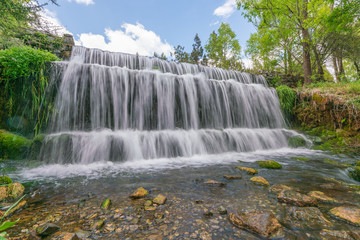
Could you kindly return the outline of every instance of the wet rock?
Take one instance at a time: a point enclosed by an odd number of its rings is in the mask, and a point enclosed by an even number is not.
[[[205,211],[203,215],[206,217],[212,217],[213,215],[214,214],[210,211],[206,211],[206,213]]]
[[[101,208],[107,210],[109,209],[112,203],[110,199],[107,199],[103,201],[101,205]]]
[[[21,209],[24,208],[27,203],[27,201],[23,200],[21,201],[15,206],[10,210],[4,214],[4,217],[7,217],[11,215]]]
[[[237,166],[236,168],[242,171],[244,171],[249,175],[254,175],[258,173],[258,171],[256,169],[252,168]]]
[[[250,181],[254,182],[254,183],[266,186],[269,186],[270,185],[268,181],[264,178],[260,176],[258,176],[250,178]]]
[[[358,239],[352,237],[350,232],[346,231],[334,230],[330,230],[324,229],[320,232],[320,236],[322,240],[353,240]]]
[[[236,226],[249,231],[254,232],[258,234],[263,237],[267,238],[280,237],[283,233],[283,229],[282,227],[272,212],[268,211],[256,211],[244,213],[239,210],[237,214],[233,213],[229,213],[229,218],[232,223]]]
[[[360,226],[360,208],[352,207],[346,207],[340,206],[342,207],[336,207],[330,210],[329,214],[336,218],[340,219],[357,226]]]
[[[157,195],[153,200],[153,203],[160,205],[166,204],[165,203],[167,199],[167,197],[161,194]]]
[[[309,206],[315,206],[317,205],[317,201],[316,199],[306,195],[300,193],[295,191],[289,190],[284,190],[280,192],[277,197],[278,201],[283,202],[294,205],[302,207]]]
[[[23,195],[25,188],[21,183],[11,183],[13,184],[9,184],[7,188],[7,197],[12,199],[16,199]]]
[[[292,158],[290,159],[303,161],[306,162],[310,160],[308,158],[300,157],[290,157]]]
[[[115,231],[116,228],[114,223],[107,223],[104,228],[105,228],[106,231],[111,232]]]
[[[227,209],[223,206],[219,206],[218,209],[217,209],[220,215],[224,215],[227,214]]]
[[[265,161],[259,161],[257,162],[260,167],[270,169],[281,169],[282,167],[283,166],[279,163],[275,161],[271,160],[267,160]]]
[[[54,224],[50,223],[46,223],[46,224],[40,226],[36,228],[36,234],[39,236],[44,237],[49,236],[56,232],[60,229],[60,227]]]
[[[2,201],[6,199],[7,197],[7,188],[5,186],[1,186],[0,189],[0,201]]]
[[[295,148],[302,147],[306,147],[306,140],[301,136],[294,136],[290,138],[289,137],[288,144],[289,146]]]
[[[215,181],[217,180],[209,180],[203,183],[209,185],[213,186],[217,186],[222,187],[226,185],[226,183]]]
[[[152,206],[153,202],[151,200],[147,200],[146,202],[145,200],[144,206],[147,207]]]
[[[290,207],[288,208],[287,209],[287,215],[285,219],[285,222],[291,225],[292,228],[300,228],[298,229],[310,228],[317,229],[326,227],[330,227],[332,226],[331,222],[327,219],[326,218],[318,208],[314,207]]]
[[[228,180],[233,180],[242,179],[242,176],[240,175],[224,175],[223,177]]]
[[[155,211],[156,209],[156,207],[154,206],[145,206],[144,210],[145,209],[147,211]]]
[[[307,195],[316,199],[320,202],[327,203],[329,203],[334,204],[339,202],[337,200],[326,195],[323,192],[319,191],[312,191],[307,194]]]
[[[294,190],[294,189],[286,185],[280,184],[274,184],[276,185],[272,185],[269,190],[271,192],[275,193],[279,193],[284,190]]]
[[[54,223],[60,221],[62,217],[61,214],[57,213],[56,214],[52,214],[48,215],[45,219],[46,222],[50,222]]]
[[[99,220],[97,221],[92,224],[90,228],[93,230],[97,230],[103,227],[104,223],[104,221],[103,220]]]
[[[55,240],[80,240],[80,238],[74,233],[65,232],[61,232],[59,233],[55,233],[53,237],[50,239]]]
[[[75,232],[78,238],[82,239],[86,239],[86,238],[90,237],[91,233],[92,232],[82,230],[80,229],[75,229]]]
[[[134,192],[130,195],[130,198],[135,199],[142,198],[148,195],[150,193],[142,187],[141,187],[139,188]]]

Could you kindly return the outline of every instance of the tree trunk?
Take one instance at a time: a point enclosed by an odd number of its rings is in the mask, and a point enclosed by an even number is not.
[[[333,66],[335,74],[336,82],[339,82],[340,78],[339,80],[339,73],[337,63],[336,57],[334,54],[332,58],[333,62]]]
[[[309,30],[303,27],[301,28],[302,36],[303,56],[303,64],[304,78],[305,84],[310,84],[312,81],[311,77],[312,77],[311,61],[310,48],[310,42],[309,44],[310,38]],[[305,0],[303,4],[303,8],[302,11],[304,22],[306,21],[308,17],[307,6],[308,2]]]
[[[359,80],[360,80],[360,68],[359,64],[355,61],[354,60],[354,65],[356,69]]]
[[[321,63],[319,55],[315,46],[314,45],[313,49],[316,61],[317,68],[318,80],[322,81],[323,79],[324,81],[324,72],[322,62]]]

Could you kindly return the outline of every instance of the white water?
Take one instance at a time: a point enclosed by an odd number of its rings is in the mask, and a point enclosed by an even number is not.
[[[121,166],[146,161],[145,167],[166,159],[166,166],[174,166],[181,159],[186,159],[186,163],[195,162],[199,159],[206,164],[204,158],[215,159],[218,154],[229,154],[288,148],[288,139],[299,134],[286,128],[276,91],[268,87],[263,77],[250,74],[184,63],[169,62],[157,59],[127,54],[106,52],[99,50],[74,47],[71,61],[57,64],[63,71],[55,105],[56,110],[49,128],[50,132],[42,148],[42,160],[51,164],[74,164],[82,166],[87,164],[89,168],[111,162],[122,162]]]

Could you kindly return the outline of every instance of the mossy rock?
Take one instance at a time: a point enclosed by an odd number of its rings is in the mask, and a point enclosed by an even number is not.
[[[244,171],[249,175],[254,175],[258,173],[257,169],[245,167],[237,166],[236,168],[242,171]]]
[[[4,185],[11,184],[13,182],[11,178],[6,176],[0,176],[0,185]]]
[[[110,199],[106,199],[102,202],[101,207],[103,209],[108,210],[110,207],[112,203]]]
[[[257,162],[259,166],[263,168],[274,169],[281,169],[282,167],[283,166],[279,163],[275,161],[271,160],[268,160],[264,161],[259,161]]]
[[[309,161],[309,159],[308,158],[300,157],[291,157],[291,159],[296,160],[305,161]]]
[[[349,173],[350,177],[357,181],[360,181],[360,166],[355,166],[354,169],[350,170]]]
[[[14,159],[15,160],[27,158],[26,157],[29,151],[31,143],[31,140],[29,140],[24,137],[2,130],[0,130],[0,158]]]
[[[306,147],[306,141],[303,137],[299,136],[294,136],[288,139],[288,146],[290,147],[297,148],[302,147]]]
[[[46,136],[47,135],[42,134],[38,134],[40,135],[35,136],[32,141],[30,148],[30,153],[29,155],[30,159],[38,159],[38,157],[40,153],[41,147],[43,143]]]
[[[16,199],[23,195],[24,191],[25,191],[25,187],[20,183],[12,183],[8,185],[7,190],[8,198],[12,199]]]

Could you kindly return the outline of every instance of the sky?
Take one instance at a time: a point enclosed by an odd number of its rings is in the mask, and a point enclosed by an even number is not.
[[[154,52],[163,53],[169,56],[175,46],[180,45],[184,46],[186,51],[191,52],[195,34],[198,33],[204,47],[211,32],[218,29],[222,22],[227,22],[236,34],[242,48],[244,50],[251,33],[255,31],[254,27],[243,18],[240,11],[236,9],[235,0],[123,0],[57,0],[60,6],[48,5],[43,14],[46,19],[54,25],[60,25],[65,27],[58,33],[72,33],[77,44],[87,47],[119,52],[133,53],[137,52],[141,55],[152,56]]]

